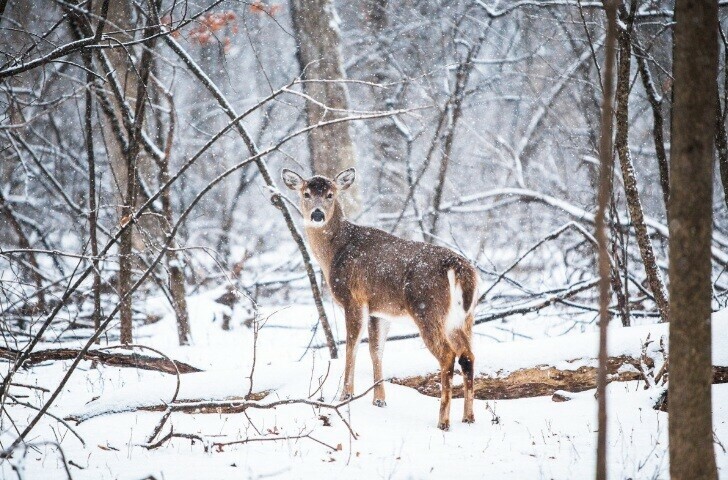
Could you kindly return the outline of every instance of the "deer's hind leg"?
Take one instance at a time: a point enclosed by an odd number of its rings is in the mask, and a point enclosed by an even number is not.
[[[382,366],[382,362],[386,338],[389,328],[389,322],[383,319],[372,316],[369,320],[369,349],[373,365],[374,383],[382,382],[383,378]],[[386,406],[384,385],[380,383],[374,387],[374,393],[373,404],[380,407]]]
[[[447,431],[450,426],[450,407],[452,396],[452,381],[454,372],[455,352],[448,348],[439,359],[440,364],[441,390],[441,400],[439,414],[438,428]]]
[[[464,381],[464,410],[462,422],[466,423],[474,423],[473,403],[474,397],[474,367],[475,357],[472,351],[472,333],[473,317],[472,312],[467,314],[462,327],[457,328],[449,332],[449,337],[450,343],[456,351],[456,355],[459,357],[458,362],[461,368]]]
[[[445,430],[449,430],[450,424],[450,407],[452,396],[452,381],[454,373],[454,365],[457,354],[446,337],[442,328],[438,328],[436,322],[424,323],[418,322],[423,340],[430,351],[440,364],[441,398],[439,413],[438,428]],[[428,330],[427,325],[432,325],[433,327]]]
[[[440,295],[449,288],[447,278],[433,276],[423,280],[409,282],[405,289],[409,312],[419,329],[424,343],[440,364],[441,398],[439,413],[438,427],[443,430],[449,430],[450,424],[450,407],[452,396],[452,382],[454,371],[454,364],[459,350],[448,335],[447,326],[449,307],[449,298]]]
[[[460,355],[458,362],[461,367],[464,380],[464,409],[462,421],[465,423],[472,423],[475,421],[473,408],[474,392],[474,356],[470,350]]]

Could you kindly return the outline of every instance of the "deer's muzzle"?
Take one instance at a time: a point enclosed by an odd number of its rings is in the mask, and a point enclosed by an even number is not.
[[[324,212],[319,209],[316,209],[312,211],[311,216],[311,220],[315,223],[323,223],[325,219],[325,215]]]

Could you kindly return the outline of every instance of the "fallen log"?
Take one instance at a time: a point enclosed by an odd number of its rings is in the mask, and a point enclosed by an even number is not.
[[[579,392],[596,388],[597,366],[581,366],[573,370],[559,369],[553,366],[542,365],[534,367],[521,369],[504,376],[477,375],[474,380],[474,393],[476,398],[484,400],[501,400],[553,395],[558,391]],[[608,381],[622,381],[644,380],[639,359],[626,356],[608,358]],[[440,397],[439,372],[425,375],[390,379],[392,383],[407,386],[429,396]],[[728,383],[728,367],[716,366],[712,368],[714,373],[713,383]],[[462,386],[453,387],[453,397],[462,397]]]
[[[83,360],[94,361],[108,366],[137,368],[145,370],[157,371],[173,375],[180,374],[201,372],[202,370],[183,362],[133,353],[112,353],[101,350],[90,350],[83,355]],[[57,349],[49,349],[32,352],[22,366],[27,367],[48,361],[74,360],[81,350],[68,348],[59,348]],[[0,347],[0,359],[6,359],[12,361],[19,357],[21,351],[5,347]]]

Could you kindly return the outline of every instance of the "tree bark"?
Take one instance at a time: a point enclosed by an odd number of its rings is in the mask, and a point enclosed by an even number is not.
[[[613,147],[612,143],[613,127],[614,66],[616,25],[616,0],[604,1],[607,18],[606,46],[603,85],[603,95],[601,117],[600,162],[598,208],[595,220],[596,236],[598,247],[598,262],[600,278],[599,287],[600,320],[599,361],[597,375],[598,421],[596,480],[607,480],[607,413],[606,392],[608,369],[607,333],[610,316],[609,312],[610,292],[610,277],[611,267],[609,247],[608,229],[606,219],[612,193],[613,165]]]
[[[675,8],[675,24],[673,38],[673,75],[674,79],[669,220],[670,236],[669,260],[671,323],[670,327],[669,432],[670,473],[672,479],[717,479],[713,440],[711,386],[711,257],[713,174],[718,55],[718,10],[716,1],[677,0]]]
[[[314,100],[306,102],[306,112],[309,125],[314,125],[322,121],[331,120],[342,116],[341,110],[348,110],[348,96],[346,85],[339,81],[345,79],[340,50],[339,19],[331,0],[291,0],[291,16],[297,43],[297,56],[304,81],[303,92]],[[356,165],[355,153],[348,123],[341,123],[312,130],[309,136],[310,164],[314,174],[324,175],[333,178],[338,172]],[[343,198],[346,209],[349,213],[358,209],[360,203],[358,190],[356,182]]]
[[[637,241],[649,285],[662,318],[664,322],[669,321],[669,307],[667,295],[661,274],[657,266],[652,242],[648,234],[638,188],[636,174],[628,145],[629,131],[629,104],[631,56],[631,39],[635,1],[633,1],[632,10],[628,13],[624,7],[620,7],[620,18],[623,25],[618,29],[617,38],[619,50],[619,57],[617,73],[616,102],[616,125],[615,146],[618,154],[624,185],[627,204],[630,215],[635,231]]]

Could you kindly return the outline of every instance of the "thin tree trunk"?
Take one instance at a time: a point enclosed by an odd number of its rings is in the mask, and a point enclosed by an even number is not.
[[[330,109],[346,110],[348,106],[348,94],[345,84],[340,82],[345,76],[342,65],[338,19],[333,2],[329,0],[291,0],[291,16],[297,43],[297,56],[304,81],[303,92],[315,101],[306,101],[306,109],[309,126],[342,116],[342,112]],[[313,173],[333,177],[342,170],[356,166],[355,153],[348,123],[339,123],[310,131],[309,140],[310,160]],[[358,191],[355,184],[342,199],[348,212],[358,209],[360,203]]]
[[[142,131],[145,113],[148,82],[152,61],[152,50],[156,41],[155,35],[158,29],[153,20],[154,15],[150,15],[143,33],[144,37],[150,39],[143,43],[143,50],[138,68],[139,76],[137,84],[136,101],[134,112],[134,123],[130,127],[128,134],[129,146],[126,155],[127,161],[126,192],[121,219],[122,225],[132,217],[137,195],[137,166],[140,151]],[[132,296],[127,294],[130,290],[133,283],[132,279],[133,257],[133,237],[134,227],[125,230],[120,239],[119,258],[119,295],[122,299],[120,311],[120,323],[121,327],[120,338],[121,343],[128,344],[133,343],[132,324]],[[154,8],[149,0],[149,7]]]
[[[97,227],[98,219],[95,160],[93,138],[93,90],[96,81],[93,74],[92,53],[87,49],[82,51],[83,62],[87,70],[85,100],[85,126],[87,157],[89,182],[88,187],[89,223],[89,239],[92,256],[92,261],[94,273],[92,290],[94,307],[92,315],[92,319],[95,330],[99,328],[101,312],[101,278],[99,269]]]
[[[638,43],[636,38],[633,38],[633,44],[637,51],[635,56],[637,60],[639,73],[651,107],[653,116],[653,127],[652,132],[659,172],[660,181],[665,209],[667,212],[669,197],[669,171],[664,139],[664,118],[662,110],[662,103],[663,97],[658,93],[648,66],[645,52]]]
[[[623,26],[618,29],[617,38],[619,50],[619,58],[617,72],[616,103],[616,126],[615,145],[619,158],[624,185],[627,204],[635,231],[638,245],[644,266],[649,286],[661,315],[662,321],[669,321],[669,307],[664,283],[660,272],[657,266],[652,243],[648,234],[638,190],[636,174],[629,149],[628,141],[629,135],[629,105],[631,54],[631,39],[634,10],[636,2],[633,0],[630,12],[626,11],[624,7],[620,7],[620,16]]]
[[[184,268],[185,259],[182,252],[176,250],[177,242],[174,240],[166,255],[166,262],[169,275],[169,287],[172,306],[176,315],[179,345],[190,345],[190,328],[188,311],[187,307]],[[176,123],[175,118],[175,110],[171,95],[167,95],[167,100],[170,106],[170,122],[163,159],[159,163],[159,181],[162,186],[169,180],[169,164]],[[171,189],[166,189],[161,196],[162,207],[168,228],[175,224],[171,198]]]
[[[607,411],[606,394],[608,358],[607,343],[608,324],[610,319],[609,311],[610,293],[610,276],[611,264],[609,254],[609,243],[606,217],[612,193],[613,163],[613,147],[612,143],[613,125],[614,67],[616,24],[616,0],[608,0],[604,2],[607,15],[606,54],[604,69],[602,110],[601,115],[600,166],[598,205],[596,217],[596,236],[598,244],[598,252],[600,280],[599,286],[600,310],[599,366],[597,374],[598,418],[597,454],[596,475],[597,480],[606,480],[607,476],[606,460],[607,450]]]
[[[613,219],[617,219],[617,221],[611,221],[612,224],[611,233],[615,239],[611,242],[612,250],[611,254],[613,261],[610,278],[611,287],[617,299],[617,304],[620,314],[623,327],[630,327],[630,321],[628,299],[628,290],[624,287],[620,273],[620,266],[621,266],[619,254],[620,244],[617,239],[619,230],[622,230],[619,223],[613,193],[613,180],[610,175],[610,188],[609,209]],[[610,162],[610,168],[614,168],[613,162]],[[624,235],[621,235],[621,240],[624,241]],[[626,262],[626,255],[622,262]],[[625,283],[629,282],[625,276]],[[623,270],[626,271],[626,265]]]
[[[671,163],[671,189],[669,222],[670,232],[669,262],[671,322],[670,327],[669,432],[670,475],[673,480],[694,479],[717,479],[713,440],[711,386],[712,375],[711,352],[711,267],[713,174],[718,56],[718,10],[716,1],[677,0],[675,8],[675,24],[673,38],[673,75],[674,79]]]

